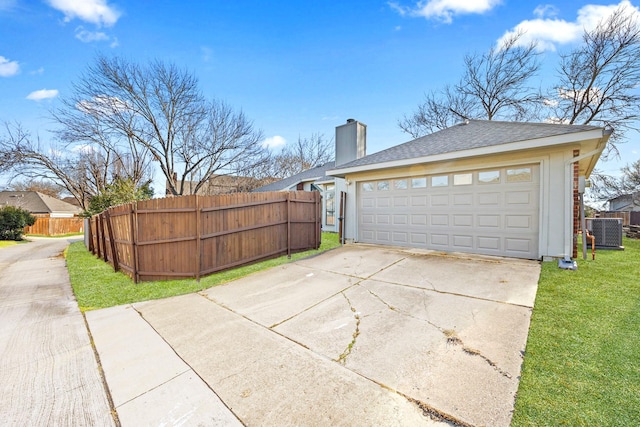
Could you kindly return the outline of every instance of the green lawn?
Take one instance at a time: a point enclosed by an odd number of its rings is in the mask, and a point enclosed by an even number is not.
[[[543,264],[529,335],[512,426],[640,426],[640,241],[624,239],[625,251],[597,251],[596,260],[578,260],[578,271],[560,270],[555,262]]]
[[[290,260],[285,256],[217,273],[201,278],[200,282],[191,279],[143,282],[136,284],[127,276],[119,272],[114,272],[112,267],[94,256],[87,250],[82,242],[76,242],[71,244],[66,252],[67,265],[72,286],[80,309],[84,311],[184,294],[198,291],[248,275],[252,273],[314,255],[339,246],[337,233],[322,233],[322,245],[318,250],[314,250],[293,254]]]
[[[11,246],[18,244],[20,242],[9,240],[0,240],[0,248]]]

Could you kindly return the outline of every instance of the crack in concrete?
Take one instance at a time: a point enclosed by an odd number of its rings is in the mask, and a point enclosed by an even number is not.
[[[429,418],[434,421],[445,423],[453,427],[476,427],[469,423],[437,409],[424,402],[421,401],[396,390],[392,390],[406,399],[408,401],[417,406],[422,412],[424,416]]]
[[[350,354],[360,333],[359,329],[361,318],[360,313],[356,311],[356,310],[347,296],[344,291],[341,293],[346,300],[349,305],[350,309],[354,314],[354,318],[356,319],[356,327],[354,332],[352,335],[352,340],[347,346],[343,352],[343,353],[338,356],[338,358],[334,360],[344,366],[347,358]]]
[[[471,356],[479,357],[482,359],[497,372],[508,379],[512,379],[512,375],[508,372],[503,370],[493,361],[489,358],[482,354],[480,350],[475,349],[465,345],[463,341],[458,336],[455,330],[444,330],[443,333],[447,338],[447,344],[458,345],[462,346],[463,352]]]
[[[482,354],[479,350],[466,346],[462,340],[457,335],[456,331],[451,329],[446,329],[434,323],[427,319],[421,318],[399,309],[387,302],[374,292],[359,283],[357,285],[365,288],[368,292],[391,310],[397,313],[426,323],[440,331],[447,338],[447,344],[457,345],[461,345],[464,352],[469,355],[479,357],[486,361],[489,365],[502,375],[510,379],[512,378],[512,375],[506,371],[502,370],[495,362]],[[424,291],[423,305],[425,312],[427,311],[426,296],[426,291]]]

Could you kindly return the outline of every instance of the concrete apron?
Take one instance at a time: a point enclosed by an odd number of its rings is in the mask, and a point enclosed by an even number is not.
[[[468,425],[509,426],[539,273],[538,263],[498,258],[447,255],[423,251],[351,245],[305,260],[268,270],[197,294],[137,304],[132,308],[113,308],[111,313],[133,313],[127,324],[144,322],[154,344],[119,343],[132,349],[134,362],[123,360],[103,332],[94,330],[94,324],[105,310],[87,316],[122,425],[133,425],[145,421],[127,409],[144,400],[156,408],[154,420],[168,420],[161,398],[153,398],[186,374],[203,394],[195,394],[174,386],[171,397],[174,418],[222,425],[238,419],[246,425]],[[139,380],[140,388],[123,393],[125,386],[146,373],[128,367],[140,365],[174,367],[148,383]],[[179,356],[181,363],[149,363],[164,353],[168,360]],[[186,401],[182,409],[174,407]]]

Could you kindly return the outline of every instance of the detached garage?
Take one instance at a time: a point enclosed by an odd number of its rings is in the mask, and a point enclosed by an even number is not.
[[[533,259],[575,256],[575,236],[578,225],[578,184],[580,176],[589,177],[612,132],[599,127],[471,120],[432,134],[353,161],[327,173],[346,179],[347,197],[345,233],[347,239],[357,242]]]

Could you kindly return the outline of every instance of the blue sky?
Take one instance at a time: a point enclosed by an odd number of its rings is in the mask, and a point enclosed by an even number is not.
[[[474,52],[485,52],[509,32],[521,27],[544,48],[545,73],[551,73],[557,64],[557,53],[578,43],[583,27],[593,25],[621,0],[529,2],[514,0],[486,0],[304,1],[213,1],[0,0],[0,122],[19,122],[45,142],[50,138],[48,112],[61,96],[69,94],[72,83],[99,52],[142,62],[157,58],[186,68],[196,75],[206,96],[218,98],[245,112],[264,133],[267,142],[276,150],[284,144],[317,132],[333,138],[335,126],[352,117],[368,125],[367,152],[372,153],[412,139],[398,128],[397,119],[412,112],[422,100],[425,93],[454,82],[461,76],[463,55]],[[640,135],[632,134],[622,150],[623,160],[598,165],[601,170],[615,174],[621,165],[639,158]]]

